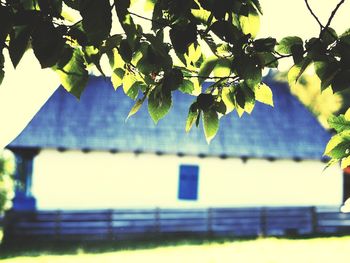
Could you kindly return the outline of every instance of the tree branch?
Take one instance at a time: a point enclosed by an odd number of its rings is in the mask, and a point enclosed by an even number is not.
[[[333,33],[328,30],[329,27],[336,13],[340,7],[345,1],[346,0],[341,0],[337,5],[333,11],[332,12],[328,20],[326,25],[324,27],[320,32],[319,38],[322,38],[325,32],[328,31],[332,37],[336,40],[337,40],[337,37],[333,35]]]
[[[313,11],[308,2],[308,0],[304,0],[308,10],[309,10],[310,14],[314,17],[318,24],[319,24],[321,32],[324,28],[324,27],[317,16],[316,15]]]
[[[328,28],[330,26],[331,22],[333,19],[336,13],[340,7],[345,1],[346,0],[341,0],[332,12],[331,15],[328,20],[327,23],[324,28]]]

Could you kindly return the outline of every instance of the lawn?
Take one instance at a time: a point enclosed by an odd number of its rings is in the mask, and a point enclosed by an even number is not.
[[[346,237],[334,237],[302,239],[291,239],[261,238],[254,240],[228,241],[206,241],[201,244],[183,241],[164,245],[155,245],[148,248],[138,246],[120,249],[116,247],[116,249],[111,248],[106,251],[95,251],[78,248],[74,251],[64,252],[49,252],[41,251],[21,252],[1,260],[2,263],[90,263],[113,263],[117,262],[128,263],[134,262],[171,263],[196,263],[237,262],[252,263],[256,262],[263,263],[293,263],[298,263],[302,262],[313,263],[335,263],[350,262],[350,236]]]

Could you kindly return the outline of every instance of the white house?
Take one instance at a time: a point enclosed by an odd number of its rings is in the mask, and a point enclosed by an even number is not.
[[[201,129],[194,128],[188,135],[184,130],[188,109],[194,98],[175,91],[171,112],[155,126],[147,113],[146,104],[138,114],[125,122],[126,115],[134,103],[123,94],[121,89],[114,91],[109,79],[92,76],[79,102],[60,87],[47,102],[24,130],[8,147],[16,153],[18,165],[17,176],[23,183],[23,187],[18,188],[13,209],[81,209],[179,207],[296,206],[340,205],[343,200],[343,174],[339,167],[332,167],[323,172],[325,165],[322,159],[323,150],[330,136],[310,113],[296,98],[291,95],[287,86],[272,80],[266,80],[274,92],[274,108],[259,103],[251,115],[244,115],[241,119],[234,113],[221,119],[220,130],[209,146],[206,142]]]

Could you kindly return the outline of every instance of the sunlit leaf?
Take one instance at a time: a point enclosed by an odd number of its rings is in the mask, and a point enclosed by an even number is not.
[[[307,57],[303,59],[303,60],[300,64],[296,64],[290,68],[290,69],[288,72],[288,82],[290,86],[294,86],[300,77],[309,65],[310,65],[311,61],[308,57]]]
[[[87,83],[88,79],[88,73],[86,69],[82,52],[78,49],[75,49],[71,58],[67,64],[61,68],[53,67],[58,74],[60,78],[62,84],[65,89],[76,97],[79,98],[85,87]]]
[[[214,68],[213,71],[215,77],[225,77],[230,76],[231,72],[231,66],[232,62],[230,59],[226,58],[222,58],[218,59]]]
[[[264,83],[259,84],[261,85],[257,85],[254,91],[255,93],[255,99],[260,102],[271,106],[274,106],[273,99],[273,94],[269,86],[268,86]]]
[[[228,113],[234,110],[235,108],[235,102],[233,96],[232,89],[228,87],[224,87],[222,90],[222,99],[226,106],[226,113]]]
[[[292,47],[296,45],[303,45],[303,41],[300,37],[294,36],[288,36],[290,37],[286,37],[279,41],[278,45],[276,47],[276,51],[282,54],[291,54],[292,52]]]
[[[199,70],[199,71],[198,75],[200,76],[199,80],[199,84],[201,84],[205,81],[206,77],[209,77],[211,73],[214,69],[216,65],[217,61],[218,63],[218,58],[214,56],[206,59],[202,64]]]
[[[124,70],[120,68],[115,68],[113,72],[111,77],[111,81],[115,90],[120,87],[123,83],[123,79],[125,72]]]
[[[239,19],[242,30],[244,34],[251,34],[251,35],[254,39],[257,35],[260,29],[260,18],[258,13],[254,8],[250,8],[248,16],[240,16]]]
[[[204,133],[208,144],[210,142],[215,136],[218,131],[219,127],[219,121],[217,112],[214,110],[206,110],[208,111],[203,111],[203,119],[202,117],[203,123]]]

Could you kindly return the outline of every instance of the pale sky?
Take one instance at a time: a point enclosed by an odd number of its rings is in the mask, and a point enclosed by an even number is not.
[[[13,69],[10,63],[5,64],[5,78],[0,88],[0,149],[4,147],[14,139],[22,130],[59,85],[59,81],[56,75],[49,69],[41,70],[39,64],[34,58],[32,52],[27,52],[16,70]],[[305,39],[318,35],[319,29],[318,25],[309,14],[305,5],[304,0],[260,0],[264,13],[262,20],[262,24],[261,31],[258,37],[271,36],[276,37],[278,40],[284,36],[295,35],[301,36]],[[340,0],[308,0],[311,6],[320,19],[323,24],[326,24],[329,15]],[[332,22],[331,26],[341,33],[349,27],[350,0],[348,0],[341,8]],[[282,69],[288,69],[288,64],[281,64]]]

